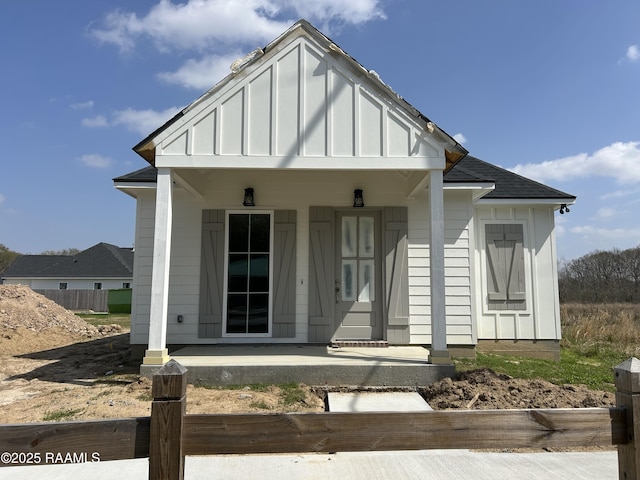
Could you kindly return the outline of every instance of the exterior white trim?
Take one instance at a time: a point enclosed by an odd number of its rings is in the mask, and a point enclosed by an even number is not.
[[[263,169],[312,170],[386,170],[390,171],[399,170],[420,170],[443,169],[445,165],[445,156],[421,157],[338,157],[333,156],[301,157],[270,156],[222,155],[218,156],[206,155],[157,155],[155,165],[159,168],[163,167],[180,168],[233,169],[246,169],[259,170]]]
[[[158,176],[155,207],[156,211],[155,220],[152,277],[150,312],[149,351],[163,351],[166,347],[170,266],[171,252],[173,200],[173,177],[171,169],[158,168]]]
[[[444,229],[444,207],[443,184],[443,170],[435,170],[429,173],[429,185],[430,229],[430,246],[429,250],[430,260],[430,286],[431,306],[432,350],[439,353],[447,351],[447,345],[446,334],[447,330],[446,319],[446,301],[444,251],[445,238]]]
[[[528,198],[524,199],[489,199],[481,198],[475,204],[484,206],[495,205],[505,206],[524,205],[538,206],[557,205],[558,209],[561,204],[572,205],[576,202],[570,199],[552,198],[532,199]]]
[[[222,319],[222,338],[239,338],[243,339],[258,338],[270,338],[273,334],[273,280],[274,238],[274,210],[252,210],[245,209],[243,210],[225,210],[225,236],[224,259],[224,269]],[[270,217],[270,240],[269,263],[269,289],[268,312],[268,332],[263,334],[253,333],[246,333],[242,334],[226,333],[227,325],[228,275],[229,235],[229,216],[232,214],[242,214],[246,215],[253,214],[268,214]]]

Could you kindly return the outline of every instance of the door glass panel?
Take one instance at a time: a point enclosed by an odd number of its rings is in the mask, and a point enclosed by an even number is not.
[[[249,290],[252,292],[269,292],[269,254],[250,254],[250,268],[249,273],[250,279]]]
[[[247,295],[243,293],[244,294],[229,294],[227,298],[227,333],[245,333],[246,329],[247,305]]]
[[[227,289],[226,334],[264,334],[269,333],[269,305],[271,232],[270,231],[271,220],[269,214],[230,214],[228,235],[229,251],[227,258]]]
[[[247,252],[249,248],[248,249],[249,215],[229,215],[229,252]]]
[[[358,302],[371,302],[375,301],[374,268],[374,260],[361,260],[359,263],[359,287]]]
[[[360,217],[359,228],[359,256],[361,257],[374,258],[374,217]]]
[[[356,289],[357,275],[356,271],[357,265],[357,260],[342,260],[342,279],[341,283],[342,301],[356,301]]]
[[[237,293],[240,292],[244,293],[247,291],[248,271],[248,255],[243,253],[243,254],[229,254],[228,275],[228,291]]]
[[[357,217],[342,217],[342,257],[356,257],[357,235]]]
[[[251,214],[251,230],[250,243],[252,252],[269,252],[270,248],[270,216],[267,214]]]
[[[268,306],[269,294],[250,294],[249,297],[248,333],[268,333]]]

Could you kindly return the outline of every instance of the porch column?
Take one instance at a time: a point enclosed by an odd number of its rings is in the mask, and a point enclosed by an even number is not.
[[[432,170],[429,175],[429,185],[428,189],[430,210],[430,286],[431,308],[431,334],[432,340],[429,361],[433,364],[447,364],[451,363],[446,341],[445,273],[444,268],[444,208],[443,185],[443,170]]]
[[[173,187],[173,175],[170,168],[158,168],[157,177],[156,204],[152,275],[149,338],[143,364],[156,365],[164,364],[170,360],[166,346],[168,307],[169,275],[171,254],[172,215]]]

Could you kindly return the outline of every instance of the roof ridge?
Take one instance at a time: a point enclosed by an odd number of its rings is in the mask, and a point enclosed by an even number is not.
[[[115,245],[102,242],[102,244],[106,246],[107,250],[129,271],[133,273],[130,265],[126,262],[122,256],[121,251],[123,247],[119,247]]]

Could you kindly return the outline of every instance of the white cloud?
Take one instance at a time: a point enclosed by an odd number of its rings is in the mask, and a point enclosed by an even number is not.
[[[604,194],[599,197],[602,200],[607,200],[628,197],[640,193],[640,189],[636,188],[637,189],[626,189],[618,190]]]
[[[277,36],[291,24],[291,20],[279,21],[272,19],[278,10],[275,2],[266,0],[192,0],[182,4],[175,4],[168,0],[160,0],[146,15],[139,17],[135,14],[118,10],[106,15],[104,28],[91,31],[92,35],[103,43],[113,44],[124,52],[132,50],[139,39],[149,37],[161,51],[196,49],[202,51],[219,43],[242,42],[263,43]]]
[[[5,201],[5,197],[1,194],[0,195],[0,204],[1,204]]]
[[[149,109],[143,110],[135,110],[131,108],[115,112],[112,122],[113,125],[124,125],[130,130],[146,136],[168,121],[181,109],[177,107],[171,107],[163,111],[157,111]]]
[[[638,46],[636,45],[632,45],[628,47],[626,54],[627,59],[632,62],[636,62],[636,61],[640,60],[640,50]]]
[[[456,133],[458,134],[453,135],[453,139],[457,141],[461,145],[466,143],[467,142],[467,138],[461,133]]]
[[[159,50],[163,51],[195,49],[199,51],[230,43],[259,46],[275,38],[299,18],[306,18],[313,22],[320,22],[325,30],[332,24],[358,24],[378,18],[385,18],[379,0],[299,0],[189,0],[185,3],[174,3],[169,0],[161,0],[145,15],[139,16],[135,13],[118,10],[113,11],[105,17],[103,27],[91,29],[89,33],[100,42],[114,45],[124,52],[131,51],[139,40],[145,38],[151,39]]]
[[[181,109],[177,107],[171,107],[162,111],[158,111],[150,109],[136,110],[132,108],[116,111],[108,118],[102,114],[95,117],[82,119],[81,124],[85,127],[91,128],[110,127],[122,125],[130,130],[145,136],[149,134],[172,118]]]
[[[609,219],[615,217],[617,214],[617,210],[612,208],[606,207],[601,207],[596,213],[596,218],[604,220]]]
[[[85,118],[81,120],[81,125],[85,127],[94,128],[105,127],[109,126],[107,119],[103,115],[99,115],[92,118]]]
[[[113,163],[113,159],[97,154],[86,154],[80,157],[80,161],[85,165],[92,168],[106,168],[110,167]]]
[[[605,176],[615,178],[619,184],[627,184],[640,182],[640,142],[616,142],[591,154],[582,153],[574,156],[538,163],[520,164],[510,169],[516,173],[542,182],[550,180],[565,181],[580,178],[596,176]]]
[[[206,56],[199,60],[194,59],[190,59],[186,62],[175,72],[165,72],[157,74],[157,77],[169,84],[177,84],[187,88],[193,88],[201,90],[209,89],[231,72],[230,67],[231,63],[244,55],[238,52],[225,55],[214,55]]]
[[[569,229],[571,233],[582,235],[586,238],[596,238],[619,239],[629,240],[629,239],[634,237],[640,239],[640,228],[632,228],[628,229],[624,228],[612,228],[598,227],[591,225],[584,225],[582,226],[576,226]]]
[[[373,20],[386,18],[378,0],[350,0],[346,2],[343,0],[279,0],[272,3],[281,5],[293,10],[297,13],[298,18],[306,18],[312,22],[320,22],[320,26],[323,30],[330,29],[330,23],[333,21],[356,24],[364,23]]]
[[[94,102],[90,100],[90,101],[79,103],[71,104],[71,108],[75,110],[91,109],[94,105]]]

